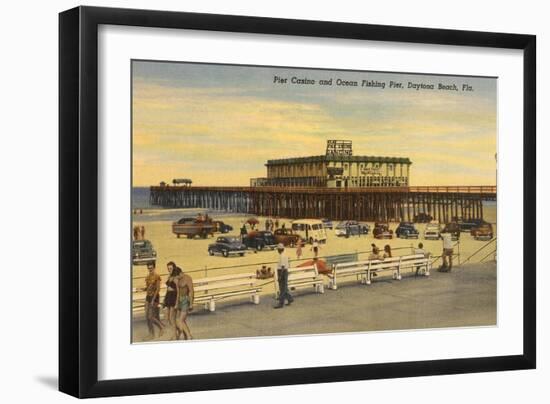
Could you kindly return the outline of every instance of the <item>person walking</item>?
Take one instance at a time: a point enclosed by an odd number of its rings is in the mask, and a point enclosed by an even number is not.
[[[312,245],[311,250],[312,252],[313,250],[313,259],[316,261],[318,259],[319,249],[320,249],[319,244],[317,239],[315,239]]]
[[[276,309],[283,308],[286,300],[288,305],[292,304],[293,300],[294,300],[290,294],[288,288],[288,279],[289,259],[285,252],[284,244],[278,244],[277,249],[279,256],[277,267],[278,286],[279,288],[278,304],[274,308]]]
[[[147,267],[149,273],[145,280],[145,288],[141,289],[146,292],[145,305],[145,315],[149,332],[149,339],[155,338],[155,326],[157,326],[159,330],[159,337],[163,335],[164,326],[160,319],[160,312],[159,308],[160,296],[160,289],[161,277],[156,272],[156,266],[154,262],[148,262]]]
[[[443,247],[442,258],[442,266],[438,270],[441,272],[450,272],[452,268],[453,262],[453,251],[452,234],[448,232],[441,234]]]
[[[190,329],[186,321],[188,314],[193,309],[194,293],[193,282],[191,277],[183,272],[179,276],[177,284],[178,292],[178,303],[176,307],[176,340],[183,334],[185,340],[190,340],[192,337]]]
[[[145,240],[145,227],[142,225],[139,230],[140,240]]]
[[[296,244],[296,254],[298,261],[301,258],[302,254],[303,243],[302,240],[298,240]]]
[[[182,271],[173,261],[169,261],[167,265],[167,270],[169,274],[169,277],[166,282],[166,293],[164,299],[164,304],[163,304],[166,309],[166,316],[173,332],[170,339],[175,339],[177,335],[176,322],[176,315],[178,299],[178,285],[179,277]]]
[[[242,242],[244,238],[247,234],[246,224],[244,223],[240,230],[240,232],[241,242]]]

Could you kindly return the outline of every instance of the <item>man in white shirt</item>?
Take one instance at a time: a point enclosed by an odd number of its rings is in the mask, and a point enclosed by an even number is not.
[[[450,272],[452,268],[453,253],[453,249],[452,234],[450,233],[442,233],[441,235],[443,244],[442,265],[439,270],[442,272]]]
[[[293,299],[289,292],[288,287],[288,280],[289,258],[285,253],[284,244],[278,244],[277,249],[279,256],[277,267],[277,273],[279,289],[279,298],[278,296],[279,303],[273,308],[283,308],[286,300],[289,306],[293,301]]]

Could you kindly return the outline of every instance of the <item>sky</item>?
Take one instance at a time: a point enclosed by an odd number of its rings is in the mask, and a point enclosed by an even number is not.
[[[265,164],[268,159],[324,155],[327,139],[353,140],[353,155],[407,157],[411,159],[410,185],[494,185],[496,176],[497,106],[496,101],[497,79],[468,77],[270,67],[147,61],[132,61],[132,112],[133,186],[153,186],[161,181],[171,182],[173,178],[191,178],[194,185],[217,186],[223,185],[248,186],[251,178],[266,176]],[[410,88],[408,83],[434,85],[434,90]],[[292,78],[315,80],[313,85],[291,83]],[[385,83],[385,88],[362,86],[363,81]],[[337,80],[357,82],[358,86],[337,85]],[[320,80],[331,80],[333,85],[320,85]],[[403,86],[389,88],[392,81]],[[439,83],[452,89],[438,89]]]

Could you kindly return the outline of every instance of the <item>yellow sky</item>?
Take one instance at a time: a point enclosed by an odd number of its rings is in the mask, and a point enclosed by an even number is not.
[[[191,178],[195,185],[248,185],[251,177],[266,176],[265,161],[270,159],[324,154],[327,139],[352,139],[354,155],[409,157],[412,163],[410,185],[491,185],[495,183],[496,123],[496,79],[408,75],[361,72],[344,72],[175,63],[133,62],[133,186],[147,186],[178,178]],[[459,89],[465,83],[471,85],[474,91],[459,91],[359,88],[287,85],[274,85],[273,75],[319,78],[328,77],[343,77],[359,81],[366,77],[370,80],[412,82],[456,84]]]

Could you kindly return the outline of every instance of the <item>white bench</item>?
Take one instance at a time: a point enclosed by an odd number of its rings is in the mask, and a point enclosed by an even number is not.
[[[327,274],[329,279],[329,283],[328,287],[333,290],[337,289],[338,278],[346,277],[351,276],[355,276],[358,281],[362,284],[366,284],[368,279],[367,272],[370,261],[358,261],[354,262],[339,263],[334,265],[331,272]]]
[[[212,277],[193,279],[194,293],[194,304],[204,304],[206,309],[210,311],[215,311],[216,301],[235,296],[250,295],[251,301],[255,304],[259,304],[260,300],[259,294],[262,290],[261,286],[257,286],[257,282],[256,273],[242,273],[240,274],[235,274]],[[133,288],[133,304],[132,310],[134,314],[144,312],[145,298],[146,293],[138,288]],[[166,285],[161,285],[161,304],[163,297],[162,291],[166,289]]]
[[[324,293],[324,284],[322,276],[319,273],[316,265],[290,268],[288,270],[288,289],[295,288],[293,289],[308,287],[313,287],[317,293]],[[275,289],[275,297],[278,298],[279,294],[278,271],[276,270],[274,275]]]
[[[429,277],[430,273],[431,263],[429,259],[422,254],[412,255],[387,258],[383,260],[370,261],[367,271],[367,284],[371,284],[372,273],[374,273],[391,270],[393,279],[402,280],[402,270],[411,269],[414,271],[417,269],[423,269],[423,274]]]
[[[215,307],[216,301],[231,297],[246,295],[250,295],[251,301],[255,304],[259,304],[260,298],[261,286],[257,286],[257,282],[256,273],[243,273],[239,274],[226,275],[197,279],[193,279],[194,291],[194,303],[204,304],[206,309],[212,312],[215,311]]]
[[[431,261],[421,253],[417,255],[400,256],[389,258],[382,260],[376,260],[360,261],[336,264],[328,275],[329,279],[329,288],[333,290],[337,290],[338,278],[351,276],[355,276],[358,281],[363,284],[371,284],[372,274],[387,271],[392,271],[392,275],[393,279],[402,280],[402,271],[409,269],[413,271],[419,270],[426,276],[430,276]]]
[[[417,273],[421,273],[425,276],[430,276],[430,272],[432,264],[431,259],[423,254],[417,254],[415,255],[403,256],[400,265],[400,271],[409,269],[413,272]]]
[[[398,280],[402,279],[400,271],[400,265],[401,257],[393,257],[389,258],[386,258],[382,260],[370,260],[367,269],[367,277],[366,284],[371,284],[373,273],[383,272],[388,271],[392,271],[392,278]]]

